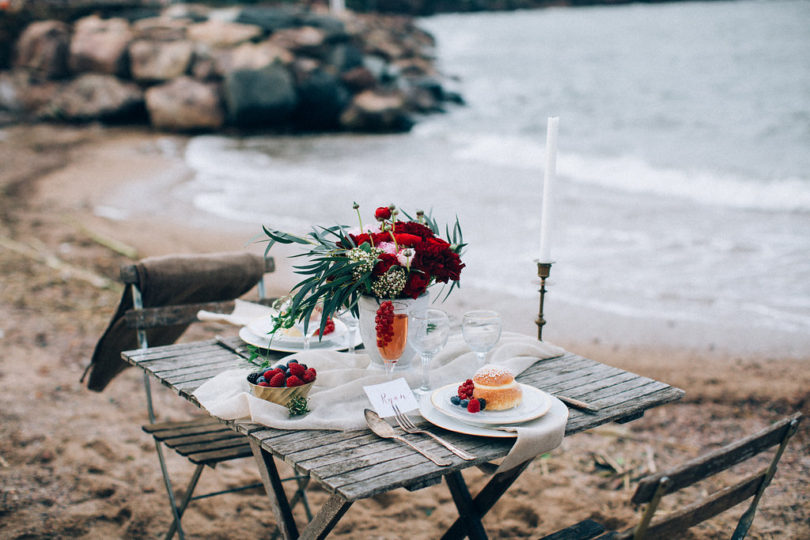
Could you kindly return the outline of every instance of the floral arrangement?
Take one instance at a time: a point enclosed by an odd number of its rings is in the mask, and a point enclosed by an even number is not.
[[[296,272],[307,277],[294,286],[275,323],[274,332],[281,328],[291,328],[297,320],[303,322],[305,334],[314,312],[321,311],[319,335],[323,335],[326,326],[335,313],[347,309],[358,315],[357,302],[361,295],[369,295],[380,299],[417,298],[437,283],[450,284],[447,296],[458,285],[463,265],[460,256],[465,246],[457,218],[452,228],[446,226],[445,239],[440,237],[440,231],[435,219],[419,210],[413,218],[393,205],[377,208],[374,214],[375,223],[364,226],[358,204],[352,206],[358,215],[359,227],[351,229],[345,226],[317,227],[303,237],[263,227],[268,239],[267,253],[275,243],[305,245],[308,251],[292,256],[309,258],[309,263],[293,267]]]

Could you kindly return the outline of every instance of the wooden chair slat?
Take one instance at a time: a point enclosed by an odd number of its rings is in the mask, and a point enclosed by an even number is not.
[[[163,440],[164,443],[171,448],[177,448],[190,445],[198,445],[208,443],[215,443],[216,441],[231,440],[246,440],[230,430],[227,431],[223,430],[221,431],[215,431],[206,433],[175,437]]]
[[[759,472],[746,478],[738,483],[717,492],[708,497],[685,507],[673,513],[658,521],[654,521],[648,528],[645,536],[651,538],[675,538],[678,533],[715,516],[753,496],[761,486],[767,474],[767,467]]]
[[[177,445],[172,447],[179,455],[187,456],[204,452],[234,448],[244,446],[250,452],[250,445],[244,437],[234,438],[236,437],[229,437],[220,440],[212,441],[207,441],[202,443]]]
[[[801,414],[796,414],[779,421],[755,434],[712,452],[689,461],[674,469],[652,475],[641,480],[631,500],[635,504],[642,504],[650,501],[661,478],[666,475],[671,481],[666,493],[671,493],[727,469],[760,453],[780,443],[786,436],[793,420],[798,418]]]
[[[170,421],[152,424],[143,425],[143,430],[147,433],[153,433],[165,430],[173,430],[181,428],[209,425],[221,425],[220,421],[212,417],[206,417],[185,421]]]
[[[605,527],[591,519],[586,519],[569,527],[546,536],[538,540],[587,540],[595,537],[605,531]]]
[[[206,465],[220,463],[220,462],[249,457],[253,455],[248,443],[242,446],[207,452],[203,452],[192,454],[186,456],[192,463]]]

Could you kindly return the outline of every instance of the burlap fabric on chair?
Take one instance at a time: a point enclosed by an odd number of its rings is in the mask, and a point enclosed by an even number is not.
[[[138,285],[142,295],[144,308],[229,300],[237,298],[255,286],[264,273],[264,259],[258,255],[241,252],[200,255],[177,255],[147,258],[137,263]],[[135,331],[125,325],[124,314],[133,307],[131,284],[127,284],[115,314],[95,348],[89,368],[88,388],[95,391],[102,391],[110,381],[128,365],[120,357],[121,351],[137,349],[139,345]],[[150,347],[171,344],[185,331],[188,324],[147,330],[147,337]]]

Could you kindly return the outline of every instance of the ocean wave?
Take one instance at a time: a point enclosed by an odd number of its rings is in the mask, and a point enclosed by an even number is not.
[[[741,209],[775,211],[810,211],[810,178],[755,179],[722,172],[657,167],[636,156],[598,157],[589,155],[560,151],[557,157],[557,174],[561,179],[623,192],[687,199],[701,204]],[[528,170],[542,170],[544,165],[545,148],[528,137],[492,134],[475,135],[457,138],[458,149],[451,155],[455,160],[480,162],[490,165]]]

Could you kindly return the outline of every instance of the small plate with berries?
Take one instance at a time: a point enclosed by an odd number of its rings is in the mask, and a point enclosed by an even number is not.
[[[282,362],[266,369],[250,373],[247,378],[252,394],[262,399],[286,406],[294,397],[306,397],[311,389],[317,377],[316,370],[293,359],[288,362]]]
[[[258,348],[293,353],[305,350],[306,346],[305,341],[302,335],[294,335],[278,334],[271,339],[268,333],[272,328],[272,321],[271,317],[265,317],[241,328],[238,336],[245,342]],[[317,335],[310,336],[309,349],[328,350],[340,350],[349,348],[351,335],[344,323],[338,319],[328,323],[322,339],[318,339]],[[362,342],[359,332],[354,332],[354,347],[359,346]],[[316,332],[318,328],[310,328],[311,332]]]
[[[532,386],[518,383],[522,391],[523,396],[521,402],[515,407],[505,410],[488,410],[485,399],[474,398],[474,383],[470,378],[465,381],[449,384],[434,391],[431,395],[431,404],[442,413],[469,424],[484,425],[503,425],[523,423],[536,419],[546,414],[551,406],[551,400],[549,394]]]

